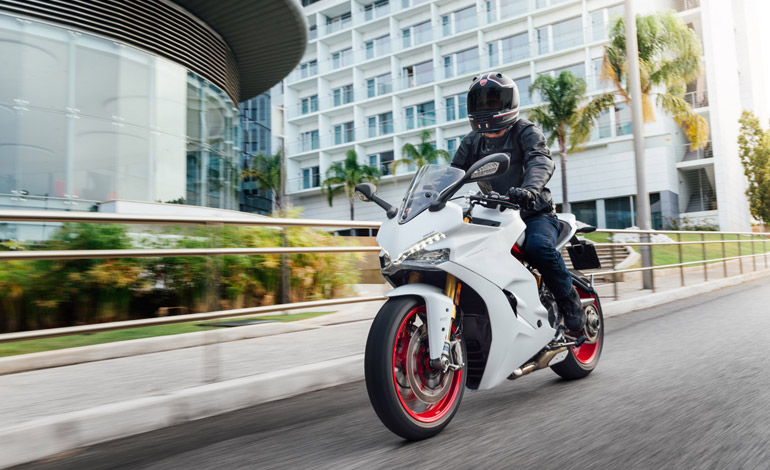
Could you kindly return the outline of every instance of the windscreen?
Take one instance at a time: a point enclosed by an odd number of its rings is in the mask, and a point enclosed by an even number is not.
[[[431,203],[437,199],[440,194],[450,186],[463,178],[465,174],[463,170],[449,166],[430,164],[422,167],[417,173],[413,179],[407,191],[407,193],[399,211],[398,220],[402,225],[415,217],[427,208]]]

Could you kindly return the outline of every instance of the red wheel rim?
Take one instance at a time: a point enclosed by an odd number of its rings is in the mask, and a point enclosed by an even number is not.
[[[602,338],[603,331],[600,330],[596,340],[594,343],[588,343],[584,344],[579,347],[571,347],[572,351],[577,361],[585,365],[590,364],[596,357],[600,349],[600,345]],[[581,298],[593,298],[593,297],[581,291],[578,291]],[[594,302],[594,307],[598,308],[595,301]]]
[[[395,389],[402,407],[413,419],[422,423],[430,423],[440,420],[451,410],[461,390],[463,369],[454,372],[448,389],[444,396],[436,403],[428,404],[419,400],[416,396],[404,396],[400,390],[410,391],[409,384],[405,387],[399,383],[397,373],[398,367],[404,368],[408,358],[406,345],[411,338],[412,332],[404,328],[412,322],[414,317],[419,316],[425,321],[425,306],[418,306],[411,310],[402,321],[395,339],[393,349],[392,374]],[[419,411],[412,409],[416,406],[422,407],[422,405],[428,405]]]

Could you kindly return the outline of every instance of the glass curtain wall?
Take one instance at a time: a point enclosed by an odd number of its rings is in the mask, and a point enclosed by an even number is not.
[[[0,206],[79,210],[87,210],[99,202],[115,199],[146,201],[171,201],[237,210],[237,171],[240,140],[239,111],[225,93],[177,64],[111,40],[54,26],[0,14],[0,185]],[[10,197],[22,193],[26,198]]]

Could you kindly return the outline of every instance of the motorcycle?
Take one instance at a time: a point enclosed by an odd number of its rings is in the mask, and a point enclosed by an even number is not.
[[[355,191],[360,199],[378,204],[388,215],[378,232],[381,274],[394,288],[372,323],[365,348],[365,381],[371,404],[383,424],[396,434],[410,441],[432,437],[445,428],[457,412],[465,389],[485,390],[547,367],[565,379],[579,379],[593,372],[602,353],[604,330],[600,300],[590,281],[579,272],[572,271],[573,281],[587,315],[586,328],[576,336],[565,329],[553,295],[537,273],[523,258],[525,224],[519,213],[520,207],[506,198],[493,193],[454,197],[463,185],[493,178],[506,172],[510,161],[507,154],[492,154],[476,162],[468,171],[441,165],[424,165],[415,175],[398,210],[377,196],[373,183],[358,184]],[[586,243],[577,239],[576,218],[570,214],[559,214],[561,229],[556,248],[560,249],[570,242],[578,249]],[[465,199],[466,208],[456,202]],[[592,232],[592,226],[579,231]]]

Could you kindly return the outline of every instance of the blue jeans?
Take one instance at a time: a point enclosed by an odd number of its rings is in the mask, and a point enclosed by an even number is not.
[[[561,255],[555,248],[555,244],[558,238],[560,225],[556,217],[549,215],[537,215],[526,220],[526,237],[524,250],[526,260],[539,271],[548,287],[557,299],[568,296],[572,288],[572,279]]]

